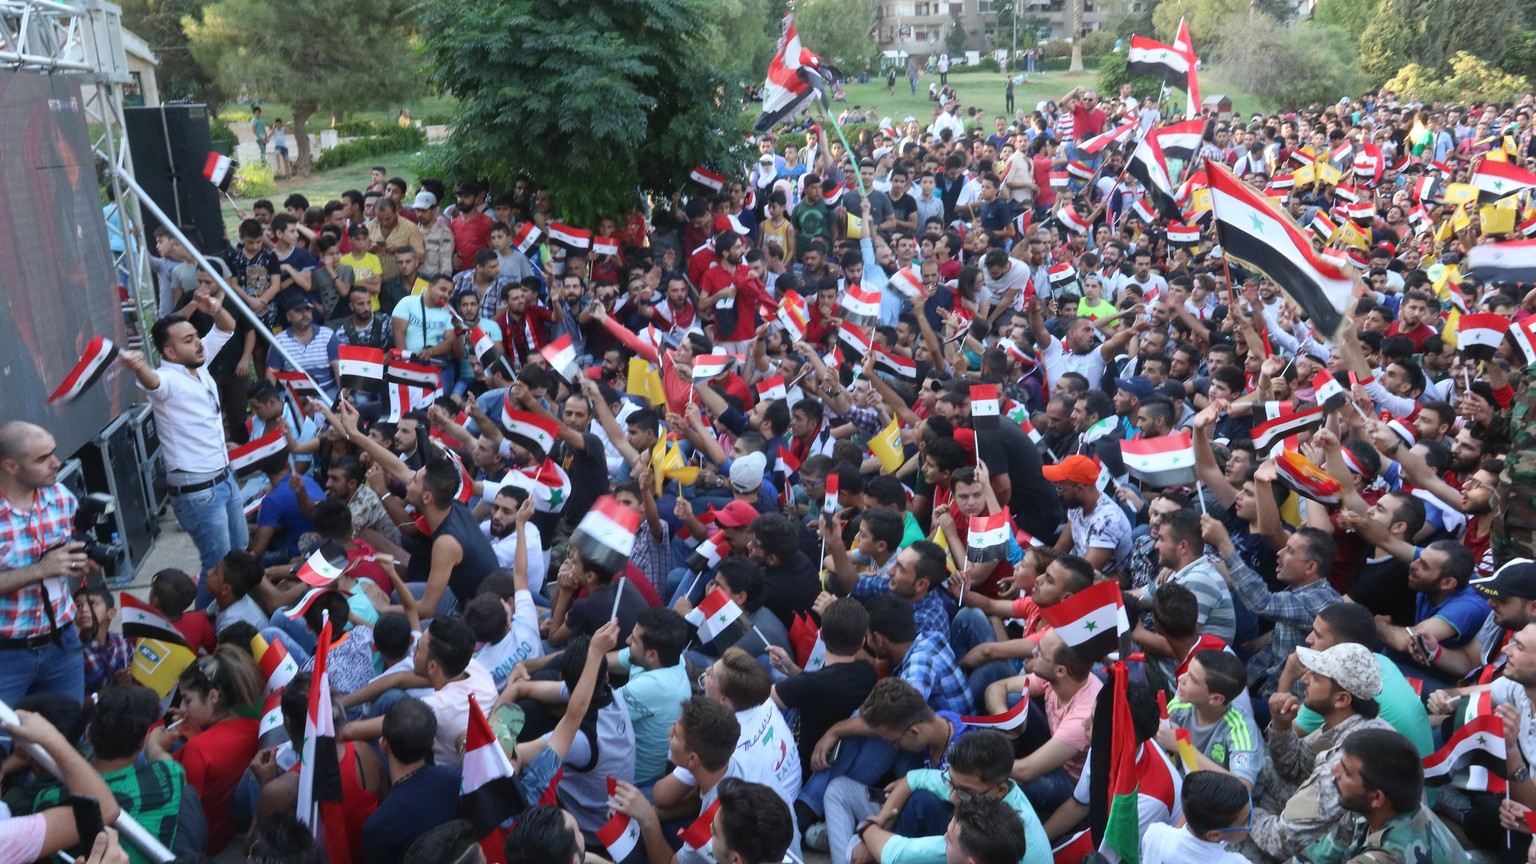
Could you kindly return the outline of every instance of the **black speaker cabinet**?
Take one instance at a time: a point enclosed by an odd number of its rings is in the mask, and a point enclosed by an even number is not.
[[[212,147],[209,115],[206,106],[199,104],[179,104],[155,107],[125,108],[124,114],[135,178],[157,205],[181,227],[194,229],[196,233],[188,235],[203,253],[211,255],[222,247],[223,226],[219,191],[202,173]],[[144,207],[146,233],[152,238],[154,230],[163,223]]]

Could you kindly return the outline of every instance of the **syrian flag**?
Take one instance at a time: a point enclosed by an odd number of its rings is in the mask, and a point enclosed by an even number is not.
[[[1175,245],[1189,247],[1198,245],[1200,241],[1201,230],[1198,226],[1176,223],[1168,225],[1167,238],[1169,242]]]
[[[1488,203],[1512,194],[1536,187],[1536,175],[1507,162],[1495,161],[1484,159],[1479,164],[1471,179],[1473,185],[1478,189],[1480,202]]]
[[[331,644],[332,622],[327,618],[320,634],[314,658],[301,756],[297,809],[298,819],[307,826],[318,842],[322,841],[332,861],[351,861],[343,803],[343,781],[338,761],[327,662]]]
[[[852,323],[845,323],[838,331],[839,342],[846,347],[854,357],[856,362],[860,362],[871,350],[872,340],[864,329]]]
[[[987,516],[974,516],[970,518],[967,540],[967,560],[974,562],[1001,561],[1007,557],[1008,541],[1011,534],[1009,518],[1007,512],[1000,512]]]
[[[867,291],[857,284],[849,284],[840,304],[844,312],[842,318],[847,323],[861,327],[870,327],[879,323],[880,292],[872,290]]]
[[[227,194],[232,185],[239,163],[227,156],[214,152],[209,152],[203,168],[203,175],[223,193]]]
[[[1168,167],[1165,154],[1159,142],[1159,134],[1154,131],[1144,137],[1133,153],[1125,168],[1126,172],[1140,183],[1145,191],[1147,200],[1158,212],[1171,222],[1178,222],[1181,218],[1181,211],[1174,192],[1173,174]]]
[[[1134,120],[1130,120],[1114,128],[1085,140],[1077,145],[1078,150],[1091,154],[1097,154],[1111,144],[1122,144],[1131,139],[1139,124]]]
[[[1028,233],[1029,228],[1033,221],[1033,208],[1024,208],[1013,220],[1012,225],[1018,237],[1022,238]]]
[[[296,410],[301,413],[305,413],[305,407],[311,399],[322,399],[324,394],[308,373],[302,370],[291,371],[285,370],[268,370],[286,390]]]
[[[472,693],[469,697],[468,722],[463,759],[460,798],[460,815],[471,822],[477,836],[484,837],[496,832],[503,822],[526,809],[527,802],[510,760],[492,730],[475,697]]]
[[[1353,156],[1352,167],[1354,175],[1367,187],[1374,188],[1380,181],[1385,166],[1381,151],[1376,145],[1369,143],[1362,143],[1359,149]]]
[[[1460,352],[1468,359],[1480,361],[1493,359],[1510,326],[1510,319],[1497,313],[1482,313],[1459,316],[1457,342]]]
[[[230,467],[237,476],[255,471],[259,463],[270,456],[284,452],[288,449],[286,437],[281,428],[276,428],[264,435],[229,451]]]
[[[559,338],[540,347],[539,351],[549,364],[554,372],[569,382],[576,383],[580,377],[580,371],[577,362],[577,358],[570,333],[566,333]]]
[[[1110,580],[1097,583],[1062,602],[1041,610],[1046,621],[1054,628],[1066,644],[1089,662],[1097,662],[1107,654],[1117,649],[1119,635],[1130,630],[1118,582]]]
[[[840,487],[839,474],[835,471],[830,471],[825,479],[823,509],[827,514],[835,513],[842,509],[840,497]]]
[[[529,412],[510,409],[511,400],[507,400],[503,405],[502,424],[512,442],[540,457],[547,455],[557,439],[560,429],[559,421]]]
[[[822,62],[818,56],[803,47],[793,22],[792,12],[785,15],[783,31],[768,70],[764,86],[762,112],[755,126],[756,131],[763,132],[792,117],[818,97],[825,108],[828,104],[827,92],[841,75],[837,69]]]
[[[685,616],[685,620],[697,627],[697,639],[701,644],[710,642],[745,613],[724,591],[716,589],[708,593],[695,608]]]
[[[1522,350],[1526,367],[1536,363],[1536,317],[1530,317],[1513,323],[1509,332],[1516,344]]]
[[[962,722],[967,726],[994,729],[1000,731],[1007,731],[1023,727],[1027,721],[1028,716],[1029,700],[1023,699],[1009,710],[1000,714],[981,716],[962,716]]]
[[[469,336],[470,347],[482,369],[488,370],[499,362],[504,363],[504,356],[500,346],[495,339],[478,325],[471,329]]]
[[[635,536],[639,529],[642,517],[639,512],[624,505],[611,495],[604,495],[595,502],[591,511],[584,515],[572,536],[571,545],[578,549],[587,561],[612,573],[623,573],[633,552]]]
[[[1070,175],[1064,171],[1051,171],[1048,176],[1050,188],[1061,190],[1070,188]]]
[[[1297,451],[1285,450],[1274,458],[1278,478],[1283,485],[1300,495],[1326,505],[1338,504],[1343,496],[1340,484],[1326,472]]]
[[[1529,238],[1536,235],[1536,214],[1517,225],[1517,231],[1524,237]],[[1412,215],[1410,212],[1410,219]]]
[[[346,571],[348,562],[347,550],[337,541],[326,541],[300,566],[296,574],[301,581],[313,587],[326,587],[331,585]]]
[[[1090,830],[1083,829],[1052,849],[1052,864],[1079,864],[1083,859],[1097,851]]]
[[[1319,406],[1330,412],[1342,407],[1348,394],[1345,389],[1332,372],[1322,369],[1313,377],[1312,384],[1315,393],[1314,402]]]
[[[1145,37],[1133,35],[1127,57],[1127,74],[1145,75],[1159,79],[1171,86],[1187,86],[1190,64],[1188,56],[1173,46]]]
[[[1067,172],[1071,176],[1084,181],[1090,180],[1096,172],[1091,168],[1080,162],[1076,161],[1069,161],[1067,164]]]
[[[184,646],[188,644],[184,635],[157,609],[125,591],[119,595],[120,609],[119,618],[121,622],[123,636],[132,639],[153,639]]]
[[[1120,442],[1121,455],[1126,469],[1131,476],[1154,488],[1192,484],[1195,480],[1195,456],[1192,440],[1188,432],[1153,438],[1139,438]]]
[[[778,449],[775,464],[775,471],[787,477],[799,471],[801,463],[788,448],[781,445]]]
[[[727,178],[723,175],[713,171],[701,165],[697,165],[690,171],[689,179],[715,192],[719,192],[724,188]]]
[[[253,655],[256,659],[264,682],[264,693],[268,695],[282,690],[296,677],[300,670],[297,663],[280,640],[269,643],[259,633],[251,637],[250,643]]]
[[[714,534],[694,549],[684,565],[691,571],[697,573],[706,572],[719,565],[720,561],[731,551],[723,530],[717,530]]]
[[[621,250],[617,239],[612,237],[595,237],[593,241],[592,249],[595,254],[605,256],[617,256]]]
[[[258,725],[258,749],[270,749],[280,746],[289,740],[281,708],[283,693],[280,689],[267,693],[263,701]]]
[[[823,191],[823,200],[830,207],[836,207],[840,204],[843,197],[847,190],[846,184],[842,183],[837,183],[832,189]]]
[[[1274,419],[1253,427],[1249,432],[1255,451],[1263,455],[1268,455],[1275,447],[1283,445],[1285,441],[1303,433],[1320,429],[1325,422],[1327,410],[1322,404],[1299,412],[1282,415]],[[1329,379],[1333,380],[1330,372]]]
[[[438,367],[429,363],[413,363],[398,352],[390,355],[385,371],[385,383],[390,403],[389,422],[398,422],[405,413],[415,409],[433,392],[441,385]]]
[[[1443,195],[1442,182],[1440,176],[1427,174],[1414,183],[1410,190],[1411,199],[1417,203],[1434,202],[1442,200]]]
[[[513,468],[502,480],[502,486],[510,485],[526,490],[532,498],[536,512],[545,513],[557,513],[562,511],[569,498],[572,486],[568,473],[546,455],[539,464],[530,468]],[[494,498],[495,493],[488,483],[482,497],[486,499]]]
[[[1326,338],[1336,334],[1345,322],[1344,311],[1353,301],[1355,279],[1346,270],[1314,253],[1310,239],[1271,200],[1237,180],[1224,166],[1212,163],[1208,169],[1213,208],[1224,253],[1254,268],[1279,285],[1301,306]]]
[[[971,413],[973,426],[976,431],[990,431],[998,429],[1000,424],[1001,407],[997,384],[983,384],[970,386]]]
[[[1152,204],[1147,201],[1145,195],[1136,198],[1131,210],[1132,214],[1146,223],[1150,224],[1156,221],[1157,214]]]
[[[1078,270],[1069,262],[1062,262],[1048,267],[1048,280],[1054,289],[1078,281]]]
[[[615,812],[612,818],[598,830],[596,836],[605,848],[613,862],[622,862],[641,844],[640,824],[624,813]]]
[[[530,221],[525,221],[514,235],[511,242],[514,247],[526,256],[534,246],[543,236],[543,232]]]
[[[916,301],[923,297],[926,289],[918,273],[909,266],[901,269],[889,279],[889,286],[910,301]]]
[[[1328,243],[1338,230],[1338,226],[1320,208],[1309,225],[1315,235],[1324,243]]]
[[[1193,47],[1191,34],[1185,20],[1182,18],[1172,47],[1183,54],[1187,63],[1186,91],[1187,95],[1186,117],[1195,118],[1200,115],[1201,98],[1197,75],[1198,62]]]
[[[1028,409],[1022,405],[1016,405],[1014,409],[1008,412],[1008,417],[1017,423],[1034,444],[1039,445],[1043,439],[1042,434],[1033,426]]]
[[[549,238],[553,241],[574,250],[585,250],[591,247],[592,231],[572,227],[555,221],[549,221],[547,225]]]
[[[343,345],[338,348],[338,380],[340,387],[348,390],[375,393],[383,392],[385,385],[385,357],[383,349],[349,345]],[[474,332],[481,333],[478,326]]]
[[[1079,216],[1073,207],[1065,206],[1055,214],[1055,218],[1063,225],[1075,233],[1084,234],[1088,233],[1092,224]]]
[[[1407,216],[1409,221],[1414,227],[1416,231],[1423,231],[1432,225],[1432,221],[1428,215],[1426,210],[1422,204],[1417,204],[1408,211]],[[1536,228],[1536,218],[1530,221],[1532,228]]]
[[[792,341],[800,341],[804,339],[808,330],[809,320],[807,307],[805,299],[796,292],[785,292],[777,308],[776,318],[792,337]]]
[[[61,401],[68,404],[97,382],[105,373],[118,355],[118,349],[112,341],[98,334],[91,340],[80,360],[60,384],[46,400],[45,404],[53,404]]]
[[[734,355],[717,351],[716,353],[696,356],[693,360],[692,379],[696,382],[707,381],[727,371],[735,360]]]
[[[787,393],[784,377],[781,373],[759,381],[755,386],[759,401],[787,400]]]
[[[1536,239],[1475,245],[1466,253],[1466,272],[1485,282],[1536,282]]]
[[[915,380],[917,376],[917,367],[914,359],[891,353],[875,346],[875,366],[903,379]]]
[[[1448,784],[1456,774],[1474,766],[1483,768],[1503,778],[1506,768],[1506,754],[1507,748],[1502,717],[1491,713],[1480,715],[1461,725],[1442,748],[1424,759],[1424,778],[1427,785],[1436,786]]]
[[[704,809],[695,821],[688,826],[679,830],[677,836],[682,840],[684,849],[713,860],[711,849],[712,841],[712,824],[720,805],[719,797],[709,807]]]
[[[1203,120],[1197,118],[1154,130],[1147,136],[1156,138],[1157,144],[1166,158],[1188,161],[1194,157],[1202,145],[1205,124]],[[1199,185],[1205,185],[1206,181],[1197,174],[1195,179],[1200,179]]]

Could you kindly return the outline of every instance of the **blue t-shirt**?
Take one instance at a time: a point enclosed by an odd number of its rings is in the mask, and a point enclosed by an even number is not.
[[[1486,601],[1471,585],[1465,585],[1436,606],[1423,592],[1417,595],[1415,605],[1415,622],[1422,622],[1436,616],[1446,621],[1456,632],[1455,638],[1439,640],[1441,645],[1452,648],[1460,648],[1473,639],[1492,610]]]
[[[287,557],[291,558],[299,555],[299,539],[304,534],[314,531],[312,522],[300,512],[294,491],[288,485],[288,477],[283,477],[266,497],[261,506],[258,518],[258,527],[272,527],[278,530],[268,550],[285,549]],[[317,502],[324,498],[324,490],[316,481],[304,474],[302,479],[310,501]]]

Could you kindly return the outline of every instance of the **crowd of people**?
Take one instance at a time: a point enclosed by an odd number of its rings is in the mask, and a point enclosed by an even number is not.
[[[1110,704],[1128,708],[1141,862],[1388,862],[1535,861],[1536,564],[1496,545],[1522,433],[1527,286],[1481,280],[1464,259],[1478,245],[1518,237],[1472,205],[1441,203],[1421,179],[1469,183],[1478,163],[1536,159],[1535,100],[1438,107],[1390,92],[1248,120],[1209,117],[1196,155],[1179,169],[1185,219],[1161,218],[1124,168],[1138,134],[1102,144],[1104,133],[1166,125],[1159,105],[1076,89],[1032,114],[989,119],[954,102],[862,138],[851,149],[811,119],[758,139],[754,163],[637,211],[573,230],[533,179],[493,193],[478,182],[392,179],[384,167],[336,201],[257,201],[224,252],[202,265],[167,232],[156,238],[162,310],[150,337],[159,359],[119,355],[156,413],[174,512],[200,559],[153,575],[147,600],[106,589],[69,526],[74,507],[47,430],[17,421],[0,427],[0,697],[23,713],[7,732],[54,757],[57,779],[19,749],[7,763],[0,860],[25,861],[95,842],[95,860],[153,860],[131,842],[103,842],[64,798],[94,795],[109,826],[121,808],[183,861],[242,847],[254,861],[462,862],[782,862],[821,851],[836,864],[1032,864],[1122,857],[1104,822]],[[1317,245],[1354,258],[1361,277],[1338,333],[1322,332],[1286,286],[1223,255],[1201,180],[1219,164],[1270,196]],[[312,674],[330,685],[341,810],[323,839],[298,816]],[[170,697],[139,683],[135,641],[151,630],[193,654]],[[520,793],[486,824],[473,793],[493,762],[514,765]],[[1474,338],[1456,322],[1485,312],[1510,321],[1506,338]],[[1122,609],[1118,640],[1095,639],[1097,597]],[[1496,717],[1504,741],[1449,753]]]

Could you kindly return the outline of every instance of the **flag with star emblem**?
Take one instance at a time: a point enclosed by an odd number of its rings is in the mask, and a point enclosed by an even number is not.
[[[558,513],[562,511],[570,495],[572,485],[568,473],[551,459],[546,456],[541,463],[531,467],[511,469],[503,479],[501,486],[515,486],[526,490],[532,498],[536,512],[547,513]],[[482,499],[493,499],[500,487],[487,483],[482,495]]]
[[[1479,715],[1460,726],[1442,748],[1424,759],[1424,776],[1426,785],[1436,786],[1449,784],[1460,774],[1475,766],[1482,768],[1503,778],[1506,768],[1506,743],[1502,718],[1494,713]]]
[[[1485,160],[1480,162],[1472,177],[1472,186],[1477,187],[1479,199],[1483,202],[1491,202],[1523,190],[1536,188],[1536,175],[1507,162]]]
[[[701,643],[707,643],[711,641],[745,613],[723,590],[716,589],[707,594],[698,605],[685,616],[685,620],[698,628],[697,640]]]
[[[622,862],[639,846],[641,840],[639,823],[626,814],[616,812],[612,818],[598,830],[597,837],[606,849],[613,861]]]
[[[1127,58],[1127,74],[1144,75],[1157,78],[1171,86],[1187,86],[1189,63],[1188,56],[1165,43],[1145,37],[1133,35]]]
[[[1117,650],[1120,634],[1130,632],[1129,620],[1126,614],[1118,582],[1110,580],[1097,583],[1062,602],[1041,610],[1043,616],[1068,646],[1089,662],[1097,662],[1110,652]]]
[[[1218,235],[1225,254],[1257,270],[1282,287],[1286,294],[1298,303],[1324,336],[1336,334],[1345,322],[1345,310],[1353,301],[1356,280],[1344,266],[1323,257],[1313,250],[1311,240],[1272,200],[1238,180],[1227,168],[1210,162],[1207,168]]]
[[[511,400],[506,400],[503,407],[502,424],[511,440],[524,449],[534,453],[536,458],[546,456],[557,439],[560,427],[557,421],[529,412],[510,410]]]
[[[1174,192],[1174,173],[1169,169],[1164,151],[1159,140],[1159,134],[1155,131],[1143,137],[1134,151],[1124,170],[1144,187],[1147,199],[1158,212],[1171,222],[1179,222],[1182,214]]]
[[[697,819],[689,826],[679,830],[677,835],[683,842],[685,848],[712,861],[714,856],[710,850],[713,836],[712,827],[713,820],[719,808],[720,802],[718,796],[715,801],[699,815]]]
[[[633,551],[634,543],[642,518],[640,512],[624,505],[617,498],[605,494],[595,502],[592,509],[582,518],[570,542],[588,562],[616,574],[623,572]]]
[[[1298,451],[1285,450],[1274,457],[1277,478],[1281,484],[1300,495],[1322,504],[1331,505],[1340,503],[1342,496],[1342,487],[1338,481]]]
[[[1126,468],[1130,475],[1152,488],[1192,484],[1195,480],[1195,453],[1190,435],[1187,431],[1154,438],[1142,438],[1120,442],[1121,454]]]
[[[1510,319],[1497,313],[1480,313],[1459,316],[1457,331],[1457,344],[1460,351],[1467,359],[1480,361],[1491,360],[1496,353],[1499,345],[1503,341],[1511,323]]]
[[[1521,240],[1475,245],[1467,252],[1465,270],[1468,275],[1473,275],[1485,282],[1536,282],[1536,240]]]

